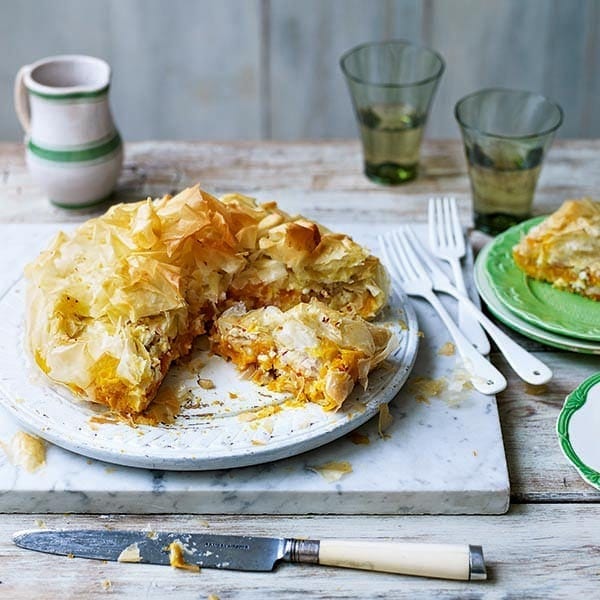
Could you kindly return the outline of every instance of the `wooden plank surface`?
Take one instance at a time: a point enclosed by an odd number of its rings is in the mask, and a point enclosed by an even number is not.
[[[586,77],[586,89],[587,93],[585,98],[582,116],[583,129],[587,131],[593,131],[600,126],[600,112],[597,108],[597,103],[594,99],[600,96],[600,79],[593,77],[592,74],[598,72],[597,66],[600,62],[600,3],[591,1],[590,4],[586,26],[587,31],[584,58],[587,76]]]
[[[271,3],[271,43],[269,55],[269,71],[271,82],[271,135],[273,139],[288,140],[298,139],[298,130],[302,131],[302,138],[321,138],[325,132],[328,137],[345,137],[357,135],[358,129],[356,125],[349,94],[338,62],[343,53],[360,43],[385,38],[402,38],[415,39],[421,32],[422,4],[415,0],[404,0],[392,2],[364,2],[360,0],[306,0],[302,2],[291,0],[278,0]]]
[[[148,195],[160,195],[199,181],[208,189],[219,192],[237,190],[256,195],[262,200],[279,199],[288,210],[333,223],[358,221],[389,224],[425,220],[425,201],[434,189],[459,196],[462,219],[468,224],[471,215],[468,185],[460,143],[449,141],[426,143],[424,175],[415,182],[398,188],[376,186],[364,178],[360,171],[360,153],[357,144],[351,142],[319,143],[208,144],[199,143],[145,142],[128,145],[125,169],[117,196],[121,199],[138,199]],[[553,382],[540,396],[538,390],[529,389],[512,373],[499,354],[491,357],[510,378],[508,388],[498,399],[511,478],[513,502],[581,501],[600,502],[600,494],[585,484],[562,456],[555,439],[554,424],[565,397],[580,382],[600,367],[599,357],[557,352],[511,332],[511,334],[550,363],[556,373]],[[537,195],[535,212],[543,213],[551,211],[565,198],[594,192],[592,188],[600,189],[600,142],[586,141],[558,142],[550,154]],[[82,220],[100,211],[65,211],[51,206],[30,179],[25,167],[20,144],[0,144],[0,222],[60,222],[68,220]]]
[[[117,125],[125,139],[156,138],[203,139],[256,139],[260,137],[259,79],[260,75],[260,0],[214,2],[210,0],[180,0],[173,6],[160,0],[107,0],[101,3],[90,0],[60,0],[53,2],[24,1],[15,3],[5,3],[0,21],[0,47],[3,51],[0,68],[0,139],[18,139],[23,136],[14,114],[12,98],[12,81],[19,67],[44,57],[58,54],[81,53],[102,57],[112,66],[111,102]]]
[[[464,0],[458,3],[441,0],[432,0],[431,45],[439,51],[447,62],[447,70],[441,83],[430,122],[431,134],[440,137],[457,136],[458,128],[452,115],[456,101],[463,96],[479,89],[491,87],[504,87],[542,91],[544,84],[544,70],[539,66],[544,65],[545,35],[549,22],[550,3],[543,0],[534,0],[527,2],[492,2],[482,3],[477,0]],[[456,31],[448,27],[448,22],[456,19],[463,23],[461,30],[461,44],[456,44]]]
[[[379,186],[363,177],[359,144],[354,142],[248,143],[141,142],[127,145],[124,169],[115,200],[137,200],[148,195],[158,196],[197,182],[213,193],[240,191],[264,199],[277,199],[277,190],[298,191],[296,201],[285,206],[290,210],[345,221],[351,216],[364,221],[397,223],[407,220],[425,220],[425,200],[433,194],[452,194],[457,195],[464,223],[470,223],[470,191],[462,145],[457,141],[425,142],[422,161],[422,174],[416,181],[394,188]],[[545,214],[557,208],[565,198],[597,194],[600,187],[600,142],[592,140],[555,142],[549,153],[542,171],[533,209],[535,214]],[[27,173],[21,144],[0,143],[0,222],[56,222],[83,219],[106,208],[69,212],[51,206]],[[329,200],[325,206],[317,196],[303,197],[301,192],[307,190],[318,192],[334,192],[335,204]]]
[[[229,517],[149,517],[40,516],[49,527],[156,527],[200,531],[372,539],[395,537],[412,540],[483,543],[490,568],[490,582],[473,584],[428,580],[339,569],[284,565],[274,574],[245,574],[205,570],[199,575],[153,566],[109,564],[27,553],[13,546],[9,538],[16,529],[35,527],[35,515],[0,515],[0,596],[12,599],[98,597],[107,593],[103,586],[110,580],[113,597],[161,598],[174,593],[179,598],[207,598],[210,593],[226,598],[300,597],[331,598],[541,598],[594,597],[598,590],[599,574],[600,493],[585,484],[560,453],[553,429],[565,395],[600,366],[598,357],[558,352],[529,341],[529,346],[555,370],[555,379],[543,390],[532,390],[516,379],[496,353],[491,357],[509,377],[509,388],[497,398],[511,478],[513,505],[508,515],[496,517]],[[459,198],[462,218],[466,224],[470,217],[470,198],[461,145],[456,142],[428,142],[424,152],[424,174],[415,182],[394,190],[373,185],[361,175],[359,146],[352,142],[310,143],[220,144],[149,142],[128,145],[125,170],[119,186],[118,199],[129,200],[176,190],[197,180],[214,193],[238,189],[266,200],[285,196],[286,208],[333,222],[361,221],[392,224],[425,218],[425,199],[434,192],[455,193]],[[597,193],[600,188],[600,141],[566,141],[555,144],[544,168],[534,208],[540,215],[556,208],[565,198]],[[26,172],[20,144],[0,144],[0,222],[48,222],[79,221],[99,212],[67,212],[51,207]]]
[[[180,0],[172,7],[159,0],[114,0],[109,3],[111,30],[109,54],[114,73],[112,91],[115,117],[125,139],[156,138],[191,139],[255,139],[260,137],[260,5],[259,0],[215,2],[208,0]]]
[[[112,99],[116,118],[126,139],[279,139],[355,137],[356,127],[338,63],[341,53],[357,44],[396,37],[432,46],[443,54],[448,68],[435,101],[427,133],[432,138],[459,136],[452,112],[455,101],[462,95],[489,85],[525,88],[552,96],[565,107],[566,119],[559,136],[600,136],[600,120],[595,102],[600,88],[600,72],[597,68],[600,46],[599,9],[597,0],[507,0],[492,2],[473,0],[379,0],[373,3],[357,0],[219,0],[177,0],[176,4],[157,0],[65,0],[4,2],[0,27],[0,139],[19,140],[22,134],[13,111],[12,82],[19,67],[40,58],[61,53],[83,53],[107,58],[113,67]]]
[[[547,2],[549,14],[545,39],[543,78],[544,85],[538,89],[560,104],[565,110],[564,121],[558,134],[561,137],[577,136],[576,131],[590,129],[590,119],[585,106],[594,95],[592,88],[594,79],[589,77],[590,66],[586,60],[586,53],[589,46],[595,42],[597,32],[593,29],[597,24],[598,14],[594,14],[597,10],[599,4],[583,0],[572,0],[567,3],[557,0]]]
[[[499,354],[492,354],[492,360],[501,371],[509,376],[509,385],[497,398],[511,485],[511,502],[591,502],[600,503],[600,492],[585,483],[563,455],[559,447],[555,430],[556,422],[566,396],[582,381],[600,370],[600,357],[566,352],[546,351],[536,352],[536,356],[547,363],[554,373],[551,383],[541,387],[531,386],[517,378]]]
[[[397,517],[383,516],[361,517],[213,517],[185,516],[173,517],[20,515],[0,518],[0,597],[14,600],[84,598],[117,597],[160,599],[171,596],[181,600],[207,598],[212,592],[222,600],[278,598],[292,599],[395,598],[425,599],[436,598],[487,599],[512,598],[542,599],[553,598],[595,598],[600,582],[598,559],[600,532],[600,506],[520,505],[513,507],[507,515],[496,517]],[[370,540],[398,539],[422,542],[471,543],[483,545],[490,578],[485,582],[456,582],[306,565],[281,564],[275,573],[244,573],[206,569],[197,574],[162,566],[110,563],[34,553],[15,547],[11,541],[12,534],[19,529],[37,528],[36,518],[43,520],[42,526],[53,528],[159,529],[164,530],[325,538],[346,538]]]

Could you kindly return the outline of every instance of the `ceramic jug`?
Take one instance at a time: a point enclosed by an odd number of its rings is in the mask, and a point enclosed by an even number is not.
[[[45,191],[53,204],[66,208],[84,208],[103,201],[111,194],[120,173],[123,157],[121,140],[112,118],[108,100],[110,81],[110,66],[104,61],[94,57],[79,55],[64,55],[46,58],[21,68],[15,79],[15,110],[25,132],[26,158],[28,167],[34,179]]]

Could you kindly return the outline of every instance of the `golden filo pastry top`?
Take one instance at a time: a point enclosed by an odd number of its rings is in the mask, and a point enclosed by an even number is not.
[[[554,213],[527,233],[513,249],[513,257],[518,267],[531,277],[552,283],[555,287],[580,294],[595,300],[600,300],[600,202],[587,198],[576,200],[568,200]]]
[[[211,338],[213,351],[231,360],[245,376],[276,391],[288,392],[298,399],[318,403],[328,410],[338,410],[358,382],[366,389],[369,373],[395,349],[398,342],[387,327],[370,323],[356,315],[346,315],[330,308],[322,302],[314,299],[307,303],[300,303],[285,311],[273,306],[247,311],[241,303],[226,310],[216,321]]]
[[[217,199],[196,186],[164,198],[112,206],[103,216],[86,221],[70,235],[60,232],[47,249],[27,267],[27,343],[37,365],[48,377],[77,394],[123,414],[135,414],[145,409],[154,397],[172,361],[189,352],[193,338],[206,332],[211,322],[229,306],[242,300],[249,309],[272,304],[284,310],[315,297],[334,309],[371,319],[387,301],[387,278],[380,261],[346,235],[335,234],[303,217],[291,217],[272,203],[259,205],[251,198],[234,193]]]

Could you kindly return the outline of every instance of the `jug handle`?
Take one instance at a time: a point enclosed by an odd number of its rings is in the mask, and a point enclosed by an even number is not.
[[[25,132],[26,136],[29,136],[30,130],[30,110],[27,90],[24,84],[24,78],[30,69],[29,65],[21,67],[15,78],[14,89],[14,100],[15,110],[20,123]]]

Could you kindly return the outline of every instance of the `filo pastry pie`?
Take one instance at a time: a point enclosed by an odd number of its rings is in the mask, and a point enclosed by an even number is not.
[[[129,415],[143,411],[155,396],[171,362],[189,352],[194,337],[204,333],[217,316],[240,300],[250,309],[270,305],[286,310],[314,298],[347,314],[370,319],[386,304],[387,278],[379,260],[347,236],[334,233],[302,217],[291,217],[271,203],[259,205],[252,199],[235,193],[219,200],[195,186],[171,197],[113,206],[102,216],[85,222],[71,234],[59,233],[48,249],[27,267],[27,343],[37,365],[50,379],[71,389],[75,394]]]
[[[557,288],[577,293],[595,300],[600,300],[600,202],[586,198],[578,200],[568,200],[554,213],[527,233],[513,249],[513,257],[518,267],[531,277],[551,283]]]

